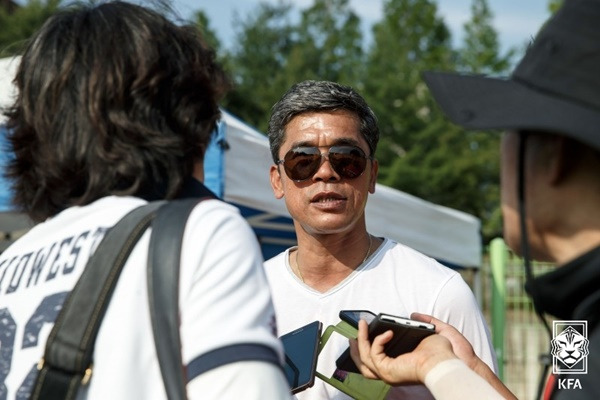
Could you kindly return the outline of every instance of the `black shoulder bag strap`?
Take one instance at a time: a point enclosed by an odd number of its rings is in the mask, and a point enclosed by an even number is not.
[[[121,271],[130,253],[138,240],[150,224],[157,210],[165,202],[156,202],[136,208],[125,216],[107,233],[90,259],[79,280],[67,298],[47,340],[44,357],[38,365],[39,373],[32,391],[31,399],[74,399],[80,385],[88,382],[92,372],[92,360],[95,341],[101,322]]]
[[[214,197],[208,196],[201,198],[191,198],[172,201],[161,208],[154,222],[149,248],[147,278],[150,311],[155,345],[168,400],[181,400],[186,398],[186,387],[187,379],[181,353],[179,299],[179,271],[183,236],[189,214],[199,202]]]

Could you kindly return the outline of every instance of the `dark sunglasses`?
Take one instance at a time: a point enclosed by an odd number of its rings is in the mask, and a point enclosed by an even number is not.
[[[283,159],[278,160],[276,164],[283,164],[285,172],[290,179],[298,182],[310,179],[318,170],[321,165],[323,157],[327,157],[332,168],[341,178],[350,179],[355,179],[363,174],[367,165],[367,161],[372,159],[372,157],[367,157],[361,149],[355,146],[343,145],[330,147],[328,152],[322,154],[318,147],[296,147],[287,152]]]

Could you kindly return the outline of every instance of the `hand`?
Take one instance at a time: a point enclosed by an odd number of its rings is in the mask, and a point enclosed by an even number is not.
[[[466,364],[470,369],[475,369],[479,362],[482,362],[475,353],[471,344],[458,330],[451,325],[429,315],[417,313],[412,313],[410,318],[419,321],[434,324],[436,332],[450,341],[454,354]]]
[[[472,346],[462,334],[452,326],[440,320],[428,315],[416,313],[411,313],[411,319],[434,324],[436,328],[436,333],[448,339],[452,346],[453,353],[467,365],[471,369],[485,380],[500,394],[507,399],[517,399],[514,395],[498,378],[488,365],[479,358],[475,353]]]
[[[393,358],[388,356],[384,353],[384,346],[393,336],[393,331],[388,331],[378,336],[370,343],[368,337],[368,325],[362,319],[359,323],[358,338],[350,341],[351,355],[358,368],[365,377],[373,379],[380,379],[391,385],[409,384],[423,382],[428,372],[438,363],[448,359],[457,358],[452,351],[452,344],[446,337],[436,334],[425,338],[414,351]]]

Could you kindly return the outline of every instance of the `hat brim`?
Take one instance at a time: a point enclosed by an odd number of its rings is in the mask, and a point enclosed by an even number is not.
[[[592,108],[528,86],[514,80],[441,72],[424,72],[423,77],[437,102],[449,118],[455,123],[469,129],[530,130],[545,131],[571,137],[600,150],[600,113]]]

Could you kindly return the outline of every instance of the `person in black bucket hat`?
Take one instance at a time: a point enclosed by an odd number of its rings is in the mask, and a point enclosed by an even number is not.
[[[560,10],[547,22],[510,77],[506,79],[441,72],[425,72],[424,79],[442,109],[452,121],[466,128],[504,130],[501,149],[501,182],[505,240],[511,249],[524,258],[527,278],[526,288],[540,317],[547,313],[553,321],[552,348],[553,369],[543,394],[543,399],[600,399],[600,218],[600,0],[566,0]],[[494,374],[482,367],[464,338],[452,327],[428,316],[412,315],[417,319],[434,323],[439,334],[430,336],[413,352],[394,359],[385,356],[382,345],[390,339],[389,332],[368,343],[365,323],[361,321],[358,340],[351,343],[353,357],[364,375],[394,384],[423,381],[438,399],[515,398]],[[550,273],[532,278],[530,259],[555,262],[559,267]]]

